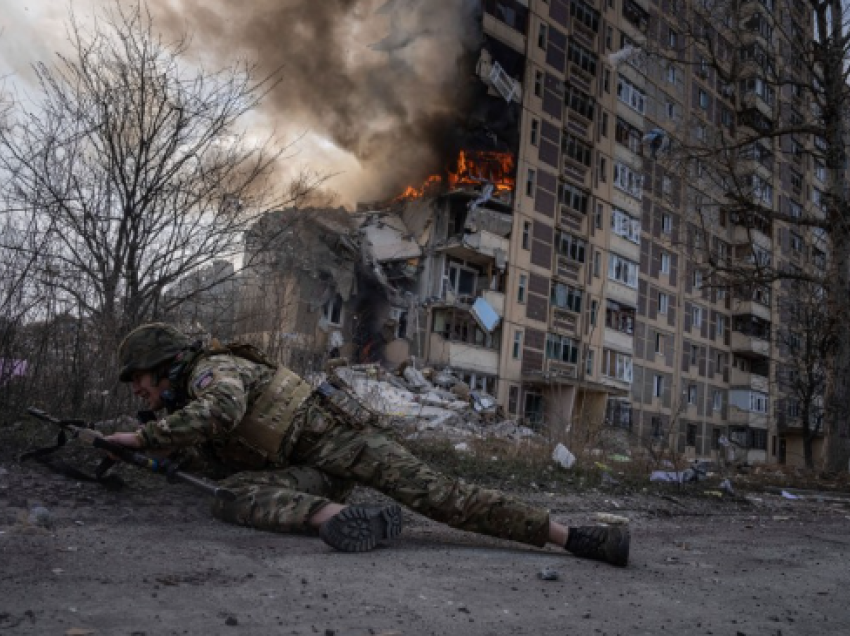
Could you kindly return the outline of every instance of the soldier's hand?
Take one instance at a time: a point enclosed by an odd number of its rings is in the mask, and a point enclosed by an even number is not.
[[[142,448],[140,437],[137,433],[119,432],[110,435],[104,438],[107,441],[112,443],[130,448],[136,448],[134,449]]]

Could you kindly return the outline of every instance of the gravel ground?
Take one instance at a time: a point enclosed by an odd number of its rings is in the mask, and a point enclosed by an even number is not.
[[[833,495],[792,501],[771,493],[746,494],[724,499],[704,495],[702,485],[687,491],[654,488],[572,491],[562,483],[514,489],[518,496],[547,507],[557,519],[574,524],[590,521],[598,511],[628,516],[633,530],[630,567],[621,569],[572,557],[556,549],[539,550],[455,531],[410,513],[401,539],[363,556],[335,553],[316,538],[270,534],[222,524],[208,515],[206,502],[191,489],[121,470],[132,482],[118,494],[53,473],[38,464],[19,464],[9,443],[0,445],[0,633],[49,635],[272,634],[373,635],[456,634],[630,634],[805,635],[850,634],[850,610],[845,596],[850,580],[850,501]],[[546,567],[557,570],[558,580],[544,581],[537,576]],[[375,492],[357,491],[360,500],[380,498]]]

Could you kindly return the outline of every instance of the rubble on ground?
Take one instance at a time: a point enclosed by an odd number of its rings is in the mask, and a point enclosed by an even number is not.
[[[401,431],[409,439],[435,438],[457,443],[470,439],[496,438],[544,443],[544,438],[536,432],[512,419],[504,417],[494,397],[480,390],[473,390],[447,369],[438,372],[432,369],[416,369],[412,363],[405,363],[394,374],[377,365],[344,366],[333,369],[335,376],[350,388],[368,407],[385,416],[390,424]]]

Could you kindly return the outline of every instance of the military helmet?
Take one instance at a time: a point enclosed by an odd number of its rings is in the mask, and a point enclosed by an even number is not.
[[[170,361],[191,344],[190,338],[172,326],[164,323],[151,323],[137,328],[128,334],[119,346],[118,351],[118,357],[120,368],[119,379],[123,382],[130,382],[133,372],[151,370],[166,362]]]

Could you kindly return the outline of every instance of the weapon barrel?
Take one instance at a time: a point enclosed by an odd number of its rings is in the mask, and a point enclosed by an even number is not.
[[[82,439],[88,444],[105,451],[118,458],[122,461],[153,472],[165,474],[169,480],[180,481],[190,485],[222,501],[232,501],[237,497],[233,492],[214,483],[178,470],[178,465],[167,459],[152,458],[129,448],[108,441],[98,432],[83,426],[77,426],[54,417],[42,410],[30,407],[28,411],[31,415],[67,430],[74,435]]]

